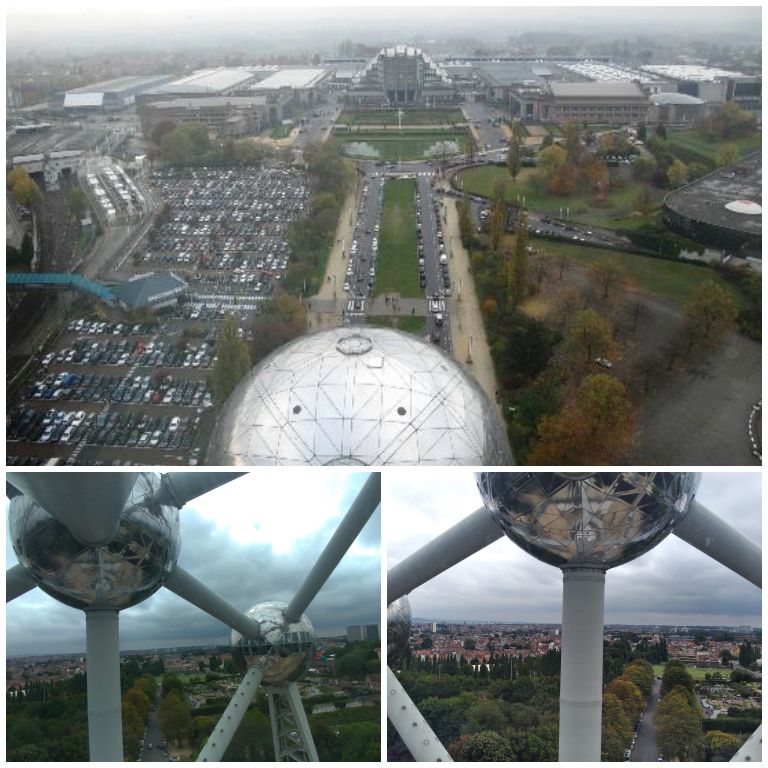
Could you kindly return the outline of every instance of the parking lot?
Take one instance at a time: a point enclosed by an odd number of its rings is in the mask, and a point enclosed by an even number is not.
[[[215,345],[219,317],[195,323],[194,338],[183,338],[190,331],[188,320],[167,318],[163,324],[135,324],[75,319],[68,324],[27,382],[15,407],[9,408],[7,423],[7,452],[9,464],[24,463],[108,464],[127,463],[150,464],[154,463],[197,464],[213,419],[212,369],[216,360]]]
[[[153,269],[170,269],[190,281],[190,313],[220,310],[254,312],[263,298],[271,295],[284,277],[291,257],[287,233],[294,222],[308,213],[308,190],[303,174],[280,163],[260,168],[169,168],[154,172],[151,177],[154,196],[167,204],[167,212],[151,230],[144,242],[122,266],[123,271],[141,273]]]

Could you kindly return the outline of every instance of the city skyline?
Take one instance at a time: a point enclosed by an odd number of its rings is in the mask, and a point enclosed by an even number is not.
[[[361,488],[368,474],[334,470],[308,474],[286,469],[265,475],[251,473],[194,500],[180,511],[182,538],[178,564],[242,611],[264,600],[290,600],[294,593]],[[319,636],[343,635],[350,624],[380,622],[380,510],[376,511],[310,608],[309,616]],[[160,590],[146,601],[121,612],[120,635],[121,651],[229,643],[229,629],[167,590]],[[8,655],[43,655],[85,652],[85,614],[63,605],[36,588],[6,606],[6,651]],[[6,563],[10,568],[17,560],[6,532]],[[254,510],[250,517],[242,512],[249,507]]]
[[[606,573],[605,624],[643,625],[761,626],[761,591],[672,535],[640,558]],[[561,624],[562,575],[557,568],[541,563],[507,540],[502,538],[410,594],[412,616],[444,620],[491,621],[525,624]],[[388,568],[482,505],[471,474],[431,470],[426,478],[423,472],[418,487],[400,472],[387,497]],[[696,499],[758,543],[761,539],[760,473],[704,473]]]

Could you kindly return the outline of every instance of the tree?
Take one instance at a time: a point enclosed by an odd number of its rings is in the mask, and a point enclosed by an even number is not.
[[[150,132],[150,138],[153,144],[160,146],[165,135],[172,132],[177,127],[175,121],[168,119],[163,119],[156,123],[152,128]]]
[[[624,711],[630,722],[636,720],[643,708],[644,702],[643,696],[639,688],[630,679],[625,676],[620,676],[612,680],[608,685],[606,689],[607,693],[613,694],[621,704]]]
[[[609,175],[607,166],[604,161],[595,155],[591,155],[584,165],[584,173],[589,182],[591,190],[596,192],[596,200],[599,202],[605,200],[605,193],[609,185]]]
[[[466,249],[469,247],[473,236],[473,228],[471,214],[471,209],[468,196],[466,192],[464,192],[461,200],[457,201],[456,205],[458,217],[459,230],[462,243]]]
[[[596,357],[611,357],[615,351],[615,344],[613,338],[613,331],[610,321],[598,314],[595,310],[588,308],[577,313],[570,327],[564,343],[564,353],[569,365],[582,370],[585,366],[593,364]]]
[[[569,196],[575,194],[578,189],[579,181],[579,171],[577,166],[570,162],[566,162],[559,165],[554,169],[549,177],[548,186],[549,191],[558,196]]]
[[[632,732],[631,724],[619,699],[612,692],[603,693],[602,709],[602,719],[601,760],[614,762],[623,760],[623,752],[631,738]]]
[[[509,146],[507,158],[507,169],[514,182],[521,169],[522,165],[522,128],[520,122],[515,122],[512,127],[512,134],[509,141]]]
[[[221,658],[214,654],[209,657],[209,661],[208,666],[211,671],[215,671],[221,668],[222,665]]]
[[[718,346],[724,337],[733,329],[738,313],[738,309],[731,295],[724,287],[712,281],[706,281],[699,286],[690,302],[684,308],[683,336],[687,339],[689,352],[697,346],[712,348]]]
[[[701,730],[701,717],[696,708],[690,705],[687,688],[676,686],[662,698],[658,705],[654,719],[657,742],[667,760],[695,761],[700,757],[702,743]]]
[[[716,164],[719,167],[725,167],[733,164],[737,162],[740,156],[740,151],[738,145],[731,143],[721,144],[717,151]]]
[[[475,640],[471,638],[466,638],[464,641],[463,645],[464,649],[469,650],[474,650],[476,647]]]
[[[634,684],[640,691],[643,697],[646,698],[650,696],[653,688],[653,682],[655,677],[653,667],[647,662],[637,659],[632,662],[624,669],[623,676]]]
[[[161,701],[158,711],[158,717],[161,728],[168,741],[175,741],[180,745],[192,734],[192,720],[189,706],[181,693],[174,689]]]
[[[155,679],[149,674],[143,674],[134,681],[134,687],[144,693],[150,701],[154,698],[156,687]]]
[[[672,188],[678,188],[686,183],[688,171],[686,165],[680,160],[676,159],[669,167],[667,171],[667,178]]]
[[[656,163],[653,159],[643,155],[637,155],[632,161],[632,165],[631,166],[634,178],[639,181],[647,181],[651,179],[656,168]]]
[[[433,639],[428,636],[423,636],[420,646],[421,649],[431,649],[433,646]]]
[[[603,287],[603,298],[607,299],[609,295],[609,289],[619,281],[622,275],[622,271],[617,263],[611,259],[599,262],[594,269],[595,276],[598,282]]]
[[[693,181],[706,175],[710,169],[705,165],[695,161],[693,161],[688,164],[688,180]]]
[[[672,660],[666,664],[662,677],[661,697],[664,697],[676,687],[683,687],[688,691],[693,692],[694,688],[693,679],[682,662],[676,660]]]
[[[613,377],[604,373],[585,377],[576,393],[558,414],[543,417],[538,427],[538,437],[534,440],[529,458],[530,464],[558,465],[567,464],[611,464],[622,463],[629,455],[635,438],[635,417],[628,398],[625,385]]]
[[[465,719],[465,723],[462,729],[462,733],[468,734],[477,733],[484,731],[492,731],[501,732],[506,722],[504,714],[499,706],[496,702],[489,700],[481,700],[470,707],[466,712]],[[482,669],[485,669],[485,665],[482,665]]]
[[[580,163],[582,151],[582,147],[580,134],[578,126],[574,123],[567,123],[563,125],[564,143],[567,159],[571,163],[577,167]]]
[[[502,181],[495,186],[490,216],[490,233],[492,248],[495,253],[498,253],[501,238],[506,228],[506,224],[507,210],[505,200],[505,187]]]
[[[662,123],[658,123],[655,129],[655,136],[664,141],[667,139],[667,134],[666,127]]]
[[[644,185],[641,188],[635,201],[636,210],[644,216],[648,216],[651,212],[653,207],[652,199],[648,187]]]
[[[183,693],[184,685],[180,678],[174,673],[167,673],[163,676],[162,687],[162,692],[163,696],[167,696],[170,691],[174,690]]]
[[[737,105],[731,102],[726,102],[706,120],[699,127],[700,132],[707,137],[722,141],[737,138],[748,136],[754,133],[756,129],[756,117],[745,110],[741,110]]]
[[[515,755],[508,741],[501,735],[493,731],[485,731],[464,737],[450,746],[449,750],[455,760],[466,762],[488,762],[511,761],[515,759]]]
[[[18,166],[8,173],[7,180],[11,195],[17,204],[28,208],[34,206],[42,201],[42,194],[37,184],[30,176],[25,166]]]
[[[134,707],[141,717],[143,721],[149,714],[151,710],[151,701],[149,697],[146,693],[138,688],[135,687],[127,690],[123,697],[123,701],[129,703]]]
[[[508,296],[511,307],[517,307],[527,294],[528,288],[528,256],[527,252],[528,234],[528,219],[524,210],[520,210],[516,223],[515,240],[511,258],[508,262]]]
[[[537,166],[543,174],[546,181],[548,182],[550,177],[558,167],[566,162],[567,158],[566,150],[555,144],[544,148],[539,153]]]
[[[553,263],[552,257],[547,252],[539,252],[531,261],[531,275],[535,293],[540,293],[543,281],[550,275]]]
[[[730,761],[741,746],[741,742],[738,737],[718,730],[714,730],[708,732],[704,737],[703,744],[705,752],[705,760],[710,762],[714,761],[721,762]]]
[[[88,210],[88,202],[84,191],[79,187],[73,187],[69,194],[69,204],[70,210],[73,216],[78,219],[82,219]]]
[[[215,365],[213,373],[214,394],[218,405],[222,405],[240,381],[250,370],[251,362],[247,343],[238,336],[238,329],[236,320],[233,315],[228,315],[221,326],[216,347],[218,359]]]

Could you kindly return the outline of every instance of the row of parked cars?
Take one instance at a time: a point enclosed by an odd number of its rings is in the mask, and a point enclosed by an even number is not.
[[[369,296],[374,286],[379,248],[379,224],[377,220],[374,225],[366,224],[366,217],[378,219],[381,208],[383,193],[383,185],[379,185],[376,192],[371,192],[367,183],[363,188],[359,202],[357,222],[353,235],[346,271],[343,289],[348,293],[358,297]]]
[[[112,376],[89,373],[84,374],[65,372],[59,374],[50,374],[26,388],[23,394],[26,400],[44,400],[103,403],[141,403],[153,405],[178,405],[208,407],[212,406],[212,394],[206,381],[189,379],[167,375],[159,379],[148,375],[124,376]]]
[[[65,328],[69,331],[86,335],[94,335],[137,336],[148,335],[154,332],[156,325],[148,323],[140,323],[136,324],[102,321],[83,318],[71,320]]]
[[[16,409],[10,416],[7,437],[8,441],[27,441],[45,444],[50,443],[74,444],[82,441],[88,445],[182,449],[190,446],[200,422],[200,416],[154,416],[136,413],[87,413],[83,411],[50,409],[44,413],[30,407]]]
[[[187,343],[175,343],[163,341],[147,341],[131,339],[123,339],[119,341],[95,341],[85,338],[78,338],[71,345],[55,353],[50,353],[42,360],[44,367],[54,362],[68,364],[98,366],[117,366],[210,368],[215,361],[214,346],[213,342],[203,342],[199,345]]]

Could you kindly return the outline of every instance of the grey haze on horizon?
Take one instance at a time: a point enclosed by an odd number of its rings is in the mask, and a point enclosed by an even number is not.
[[[533,32],[595,37],[610,35],[633,38],[663,35],[720,39],[729,35],[759,42],[761,30],[761,6],[689,6],[665,7],[662,14],[655,7],[607,6],[468,7],[464,6],[306,6],[279,4],[250,6],[246,3],[223,0],[215,5],[197,0],[159,4],[140,0],[129,5],[98,5],[89,0],[74,0],[64,5],[44,0],[31,5],[14,0],[6,6],[6,49],[11,58],[31,49],[39,54],[68,51],[79,54],[148,47],[173,50],[237,46],[249,53],[287,53],[304,50],[332,52],[345,37],[371,44],[471,38],[500,42],[518,34]]]
[[[716,625],[742,625],[761,626],[761,591],[671,534],[650,552],[627,564],[606,572],[605,624]],[[537,560],[504,537],[411,593],[412,615],[437,619],[521,623],[561,623],[562,579],[560,570]],[[396,482],[387,482],[385,537],[387,541],[388,569],[482,504],[471,472],[436,470],[423,471],[419,481],[412,480],[407,473],[399,473]],[[761,473],[707,473],[703,475],[697,498],[723,519],[739,528],[749,539],[761,543]]]
[[[272,469],[254,472],[191,502],[181,512],[182,541],[178,564],[243,611],[264,600],[290,600],[361,487],[368,474],[338,470],[325,471]],[[349,552],[306,612],[319,636],[344,635],[349,624],[380,624],[380,509],[376,510]],[[120,646],[123,650],[192,645],[229,644],[229,628],[163,588],[143,602],[120,613]],[[8,655],[79,653],[85,650],[85,613],[63,605],[37,588],[6,605],[6,651]],[[8,534],[6,540],[6,566],[17,564]]]

